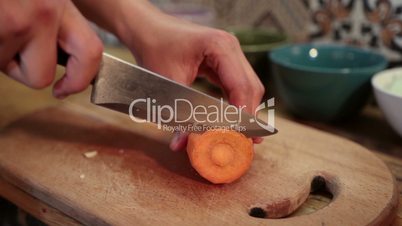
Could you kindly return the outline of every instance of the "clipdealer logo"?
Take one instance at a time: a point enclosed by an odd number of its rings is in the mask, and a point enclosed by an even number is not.
[[[241,121],[246,120],[242,118],[242,113],[246,107],[246,105],[238,107],[231,105],[226,105],[221,97],[219,105],[211,105],[207,106],[201,105],[193,105],[188,99],[175,99],[173,106],[167,105],[159,105],[156,99],[146,98],[141,98],[132,101],[129,107],[129,115],[131,120],[137,123],[145,123],[149,122],[156,123],[158,128],[168,131],[193,132],[204,131],[208,129],[218,128],[222,129],[235,130],[241,132],[248,129],[241,125]],[[275,106],[274,97],[262,103],[255,109],[254,118],[249,119],[249,123],[255,123],[262,128],[273,133],[275,130],[275,110],[272,108]],[[144,104],[146,107],[146,118],[142,119],[135,116],[135,112],[138,111],[140,104],[144,109]],[[268,118],[262,120],[257,118],[257,116],[262,113]],[[220,123],[229,123],[231,126],[216,126],[213,124],[218,124]],[[175,124],[175,126],[169,126],[169,124]],[[182,113],[178,114],[179,108]],[[181,118],[177,117],[181,114]]]

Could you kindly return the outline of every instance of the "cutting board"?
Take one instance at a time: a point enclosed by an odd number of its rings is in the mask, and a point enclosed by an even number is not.
[[[347,140],[279,118],[275,122],[280,133],[266,138],[262,144],[255,146],[255,158],[250,171],[236,182],[225,185],[214,185],[201,178],[192,168],[185,152],[171,152],[168,148],[169,135],[147,124],[135,124],[122,114],[110,116],[107,111],[81,109],[76,106],[67,105],[44,109],[17,120],[0,133],[0,177],[84,224],[93,225],[224,225],[317,226],[329,225],[340,226],[388,225],[394,217],[398,201],[394,178],[384,163],[373,154],[359,145]],[[287,217],[305,201],[312,189],[327,189],[333,196],[332,202],[327,206],[311,214],[293,217]],[[90,151],[97,151],[98,155],[87,159],[83,154]]]

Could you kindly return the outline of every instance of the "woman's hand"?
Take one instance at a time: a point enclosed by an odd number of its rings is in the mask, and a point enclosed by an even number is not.
[[[0,70],[12,78],[30,87],[38,89],[49,86],[54,81],[57,61],[57,45],[70,55],[66,69],[66,75],[56,83],[53,91],[55,96],[61,98],[73,93],[78,92],[86,88],[98,70],[102,51],[102,44],[90,27],[85,19],[70,1],[62,0],[55,1],[51,0],[0,0]]]
[[[254,113],[255,108],[259,105],[265,89],[247,61],[236,38],[227,32],[190,23],[165,14],[153,6],[146,0],[73,0],[87,17],[115,34],[130,48],[139,64],[146,68],[186,85],[191,84],[198,75],[205,75],[211,81],[221,86],[228,97],[231,104],[238,106],[246,106],[246,110],[250,113]],[[182,134],[177,136],[172,140],[171,148],[175,150],[183,148],[186,143],[186,136]],[[255,139],[259,143],[262,139]]]
[[[264,91],[264,87],[246,59],[240,47],[238,40],[232,35],[224,31],[201,26],[190,23],[165,15],[159,15],[163,18],[153,25],[148,24],[149,29],[146,36],[141,39],[135,39],[127,43],[135,56],[138,63],[146,68],[186,85],[190,85],[198,75],[204,75],[212,82],[220,86],[228,97],[230,103],[239,107],[246,106],[245,110],[253,114],[256,107],[260,104]],[[186,134],[176,134],[170,145],[171,149],[176,150],[183,149],[186,145]],[[253,140],[257,143],[261,142],[261,138],[256,138]],[[136,27],[133,27],[134,30],[127,34],[135,32]]]
[[[254,109],[259,105],[264,92],[264,87],[255,73],[247,61],[240,47],[238,40],[231,34],[224,31],[201,26],[190,23],[165,15],[163,20],[150,29],[151,34],[143,38],[146,40],[133,40],[132,43],[126,43],[130,48],[135,56],[138,63],[144,67],[181,83],[186,85],[190,85],[198,75],[204,75],[212,82],[221,86],[228,97],[231,104],[238,106],[246,105],[248,112],[253,113]]]

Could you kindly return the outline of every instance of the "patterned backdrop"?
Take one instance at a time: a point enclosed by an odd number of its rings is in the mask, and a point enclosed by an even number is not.
[[[391,61],[397,61],[401,59],[402,47],[402,0],[309,0],[305,2],[311,14],[311,23],[309,27],[310,37],[315,40],[330,40],[339,41],[364,47],[369,47],[377,49],[388,57]]]
[[[314,40],[320,42],[336,41],[375,49],[386,55],[392,61],[400,61],[402,54],[402,0],[169,0],[152,0],[157,4],[169,2],[177,4],[184,3],[197,3],[209,7],[215,11],[216,19],[215,26],[223,28],[232,26],[243,27],[247,26],[258,27],[265,27],[287,33],[294,41],[301,41]]]

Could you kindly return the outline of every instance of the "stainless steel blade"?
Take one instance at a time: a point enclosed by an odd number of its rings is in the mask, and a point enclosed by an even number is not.
[[[177,128],[188,128],[192,126],[194,132],[200,132],[213,127],[240,128],[239,131],[249,137],[270,135],[276,133],[276,129],[266,130],[257,124],[254,117],[242,111],[241,116],[241,121],[233,122],[240,116],[236,115],[223,115],[223,112],[218,111],[216,118],[213,122],[207,122],[207,114],[214,113],[216,109],[226,109],[228,107],[234,110],[234,106],[229,107],[227,103],[212,97],[189,87],[180,84],[148,70],[121,60],[108,54],[104,54],[102,66],[94,83],[91,98],[92,103],[127,114],[129,114],[130,109],[135,117],[147,120],[156,123]],[[203,105],[207,110],[205,115],[200,114],[196,117],[189,117],[196,105],[201,110]],[[167,109],[160,106],[169,106],[175,109],[174,116],[176,120],[166,120],[172,117],[172,112]],[[190,102],[193,107],[193,109],[190,108]],[[138,101],[132,104],[134,100]]]

